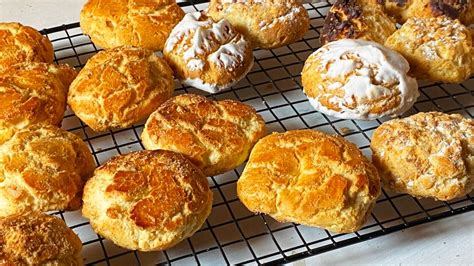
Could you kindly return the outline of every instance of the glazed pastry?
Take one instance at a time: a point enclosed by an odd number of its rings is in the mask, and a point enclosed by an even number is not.
[[[81,11],[80,18],[81,27],[84,33],[90,36],[93,42],[103,48],[107,49],[122,46],[134,46],[149,49],[154,51],[163,50],[164,44],[174,26],[184,17],[184,11],[177,5],[175,0],[147,0],[139,1],[117,0],[113,1],[93,0],[88,0]]]
[[[227,19],[240,32],[250,39],[254,46],[266,49],[272,49],[291,44],[303,38],[304,34],[308,31],[310,22],[308,13],[299,0],[247,0],[243,1],[237,0],[211,0],[208,11],[209,16],[216,20]]]
[[[391,48],[402,54],[409,62],[411,67],[410,74],[419,79],[427,79],[433,81],[449,83],[459,83],[464,81],[470,77],[472,60],[472,37],[469,29],[463,25],[457,20],[452,20],[445,17],[439,17],[435,18],[414,18],[410,19],[386,41],[386,46]]]
[[[9,140],[0,146],[0,207],[0,217],[6,216],[27,211],[76,210],[81,207],[82,189],[86,180],[90,177],[95,167],[93,158],[86,144],[76,135],[53,126],[32,126],[19,131]]]
[[[233,100],[213,101],[198,95],[185,94],[172,98],[161,106],[149,117],[142,134],[142,141],[145,148],[152,150],[161,149],[174,151],[185,155],[208,176],[221,174],[235,168],[244,162],[248,157],[251,149],[258,140],[265,135],[265,122],[251,106]]]
[[[67,65],[56,65],[41,63],[27,62],[12,66],[0,72],[0,100],[1,104],[0,113],[0,144],[6,141],[17,131],[29,125],[41,124],[59,126],[63,118],[66,107],[66,98],[69,85],[77,74],[75,70]]]
[[[43,36],[39,32],[32,28],[18,23],[0,23],[0,72],[6,68],[13,66],[15,64],[23,62],[37,62],[52,63],[54,58],[53,46],[47,37]]]
[[[421,18],[429,18],[441,16],[446,16],[452,19],[458,19],[466,25],[474,24],[474,8],[473,1],[459,0],[382,0],[385,6],[386,12],[396,18],[397,22],[401,24],[405,23],[408,19],[416,17]]]
[[[334,232],[345,233],[357,231],[366,221],[381,191],[379,177],[375,168],[356,146],[339,136],[331,136],[317,131],[307,130],[300,130],[281,133],[274,133],[260,140],[253,149],[248,162],[242,174],[237,183],[237,192],[240,200],[251,212],[267,214],[278,221],[299,223],[304,225],[321,227]]]
[[[396,24],[389,16],[384,13],[383,6],[376,0],[338,0],[331,8],[327,16],[325,22],[321,35],[321,44],[325,44],[329,42],[344,39],[362,39],[372,41],[383,44],[388,37],[396,31]]]
[[[71,85],[68,97],[68,104],[79,118],[95,131],[103,131],[116,128],[125,128],[145,119],[161,104],[171,97],[175,86],[171,69],[165,61],[157,56],[150,50],[134,47],[120,47],[100,52],[93,56],[88,62]]]
[[[419,113],[407,118],[393,120],[383,124],[374,132],[371,144],[373,155],[373,162],[379,171],[381,179],[385,188],[395,192],[406,193],[418,197],[430,197],[440,200],[449,200],[469,194],[474,189],[474,120],[466,119],[456,113],[451,115],[435,112],[429,113]]]
[[[403,113],[413,106],[419,94],[416,80],[408,76],[409,64],[403,57],[396,52],[376,43],[368,41],[344,39],[326,44],[310,56],[306,62],[302,74],[302,81],[305,92],[309,99],[312,106],[317,110],[328,115],[344,119],[352,119],[371,120],[387,116],[395,116]]]
[[[78,266],[83,265],[81,254],[82,244],[78,236],[69,228],[66,225],[62,219],[39,212],[29,212],[21,214],[9,216],[0,220],[0,265],[33,265],[56,266]]]
[[[215,93],[229,88],[246,76],[247,73],[251,70],[253,63],[252,47],[245,37],[235,30],[233,26],[226,20],[221,20],[216,22],[202,13],[197,12],[187,14],[184,18],[173,30],[165,45],[164,57],[173,69],[182,83],[210,93]]]
[[[168,151],[141,151],[115,157],[95,171],[94,176],[87,182],[84,192],[84,205],[82,210],[84,217],[90,219],[90,223],[96,232],[120,246],[131,250],[150,251],[164,250],[175,245],[186,238],[192,236],[202,225],[211,212],[213,195],[209,187],[207,179],[198,168],[191,163],[182,155]]]

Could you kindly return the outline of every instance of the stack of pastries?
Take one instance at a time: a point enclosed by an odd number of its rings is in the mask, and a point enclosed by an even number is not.
[[[309,14],[299,0],[259,0],[235,1],[211,0],[207,11],[185,14],[174,0],[116,1],[107,4],[98,0],[89,0],[81,12],[81,27],[94,43],[105,49],[92,57],[79,73],[67,65],[53,65],[53,45],[36,30],[17,23],[0,23],[0,100],[5,107],[0,112],[0,244],[0,264],[41,264],[47,261],[59,265],[80,265],[81,241],[63,222],[41,212],[75,210],[80,208],[96,232],[118,245],[132,250],[149,251],[162,250],[173,246],[199,230],[212,210],[213,197],[206,177],[223,174],[249,160],[237,184],[237,195],[251,212],[267,214],[280,222],[293,222],[344,233],[357,231],[364,225],[381,191],[381,183],[386,189],[415,196],[447,200],[468,194],[474,187],[474,122],[461,116],[432,112],[387,122],[375,131],[371,145],[373,156],[372,162],[352,143],[343,138],[308,129],[266,135],[265,121],[252,106],[233,100],[213,101],[203,96],[188,94],[173,96],[176,77],[181,83],[209,93],[217,93],[229,88],[245,77],[253,67],[253,48],[272,49],[291,44],[302,38],[310,26]],[[401,115],[411,108],[419,96],[417,78],[443,82],[458,83],[470,77],[474,66],[472,35],[466,24],[472,23],[473,4],[451,3],[417,5],[419,1],[405,1],[400,5],[388,0],[338,0],[329,11],[321,36],[323,46],[308,58],[302,72],[302,85],[311,105],[320,112],[342,119],[370,120]],[[97,168],[88,146],[77,136],[59,128],[67,103],[84,124],[98,132],[124,128],[146,121],[141,137],[144,150],[117,156]],[[55,252],[43,254],[26,247],[26,239],[47,239],[38,248],[54,247]]]

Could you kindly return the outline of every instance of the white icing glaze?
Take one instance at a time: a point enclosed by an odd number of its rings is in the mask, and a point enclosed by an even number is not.
[[[344,97],[332,97],[331,102],[338,105],[342,111],[336,112],[328,109],[319,102],[319,97],[309,100],[314,108],[329,115],[345,119],[374,119],[389,115],[393,116],[402,114],[410,108],[419,96],[418,87],[416,80],[408,76],[409,66],[408,62],[400,55],[394,51],[376,43],[362,40],[352,40],[347,39],[329,43],[321,48],[310,56],[310,60],[320,62],[314,71],[326,71],[321,77],[334,78],[344,76],[347,82],[344,84],[338,82],[330,85],[327,89],[342,89],[345,93]],[[369,99],[376,99],[382,96],[393,94],[386,86],[388,84],[398,84],[397,88],[401,98],[401,102],[398,108],[394,110],[390,110],[383,114],[374,115],[369,113],[369,106],[365,106],[360,104],[354,109],[349,109],[347,106],[352,104],[354,98],[358,100]]]

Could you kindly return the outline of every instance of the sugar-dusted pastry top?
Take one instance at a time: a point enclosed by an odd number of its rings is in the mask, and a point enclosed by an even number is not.
[[[81,12],[80,17],[81,27],[84,33],[90,36],[92,40],[95,44],[107,49],[122,46],[133,46],[145,48],[155,51],[162,50],[165,42],[174,26],[183,18],[184,12],[177,4],[175,0],[143,0],[139,1],[119,0],[110,1],[106,0],[88,0]]]
[[[435,18],[410,18],[403,26],[387,39],[386,45],[402,54],[410,63],[411,69],[410,73],[417,78],[449,83],[459,83],[469,78],[471,73],[471,66],[473,58],[472,47],[473,47],[471,33],[469,29],[457,20],[452,20],[446,17],[437,17]]]
[[[27,212],[0,219],[0,265],[39,265],[54,266],[78,266],[83,265],[82,256],[81,257],[82,243],[78,236],[66,225],[62,219],[39,212]]]
[[[321,43],[325,44],[329,42],[341,39],[362,39],[384,44],[385,40],[396,30],[396,26],[395,21],[384,12],[384,8],[378,0],[338,0],[331,8],[325,20],[325,23],[321,35]]]
[[[142,143],[148,149],[164,149],[184,154],[208,176],[221,174],[237,167],[246,160],[254,144],[266,134],[265,122],[259,114],[250,106],[234,100],[213,101],[201,96],[189,94],[184,94],[175,97],[163,104],[149,117],[142,134]]]
[[[118,245],[132,250],[149,251],[166,249],[191,236],[200,228],[210,213],[212,206],[213,195],[210,189],[206,178],[199,169],[187,160],[183,155],[168,151],[160,150],[156,151],[140,151],[114,157],[95,171],[94,175],[87,183],[84,190],[84,205],[82,211],[84,216],[89,219],[94,230],[101,235]]]
[[[37,62],[52,63],[54,58],[53,46],[47,38],[31,27],[25,26],[19,23],[0,23],[0,71],[1,71],[15,64],[23,62]]]
[[[309,28],[309,17],[308,13],[301,3],[301,1],[295,0],[211,0],[207,14],[215,20],[227,19],[230,23],[251,40],[254,46],[266,49],[272,49],[287,45],[295,42],[302,38]]]
[[[95,131],[103,131],[116,128],[125,128],[146,118],[162,103],[171,97],[175,87],[172,70],[165,61],[157,56],[150,50],[137,47],[119,47],[99,52],[90,59],[71,85],[68,96],[68,104],[79,118]]]
[[[73,68],[67,65],[56,65],[44,63],[26,62],[11,66],[3,71],[0,71],[0,144],[7,140],[17,131],[29,125],[41,124],[59,126],[63,118],[66,107],[66,99],[68,87],[75,77],[77,73]]]
[[[237,184],[238,197],[249,210],[256,213],[264,213],[281,222],[293,222],[311,226],[316,226],[335,232],[353,232],[359,229],[365,222],[381,190],[377,170],[355,145],[341,137],[328,135],[321,132],[310,130],[298,130],[281,133],[274,133],[260,140],[253,149],[249,160]]]
[[[233,26],[225,19],[215,22],[204,14],[200,12],[195,12],[186,14],[182,21],[173,29],[165,45],[164,54],[165,58],[170,64],[175,71],[178,78],[186,85],[194,86],[199,89],[212,93],[228,88],[244,77],[252,67],[253,63],[252,47],[242,34],[235,30]]]
[[[371,145],[373,152],[373,161],[379,171],[383,183],[386,188],[396,192],[406,193],[419,197],[432,197],[439,200],[448,200],[468,194],[474,187],[474,123],[473,119],[467,119],[458,114],[445,114],[436,112],[421,113],[405,118],[392,120],[381,125],[374,133]]]
[[[82,190],[86,181],[91,175],[95,167],[95,163],[87,146],[79,137],[74,134],[53,126],[31,126],[19,131],[10,139],[0,146],[0,217],[22,212],[35,210],[44,212],[55,210],[78,210],[81,206]]]
[[[318,110],[332,116],[347,119],[373,119],[385,116],[393,116],[401,114],[408,110],[415,102],[419,94],[416,80],[408,76],[409,66],[407,61],[399,54],[383,46],[373,42],[358,40],[344,39],[326,44],[310,56],[306,62],[302,74],[304,90],[313,106]]]

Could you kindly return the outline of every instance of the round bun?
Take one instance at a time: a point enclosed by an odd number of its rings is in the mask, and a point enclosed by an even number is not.
[[[253,63],[252,47],[242,34],[238,33],[230,23],[223,19],[216,23],[210,18],[200,12],[188,13],[184,18],[173,30],[165,45],[164,56],[183,84],[211,93],[215,93],[227,89],[242,79],[251,70]]]
[[[54,53],[52,45],[48,38],[42,35],[36,30],[30,27],[17,23],[0,23],[0,71],[1,71],[19,62],[37,62],[52,63],[54,58]]]
[[[325,20],[325,23],[321,35],[321,45],[326,43],[342,39],[362,39],[383,44],[388,37],[396,31],[396,24],[389,16],[385,14],[383,7],[378,0],[338,0],[331,8]]]
[[[83,265],[81,254],[82,244],[78,236],[69,228],[66,225],[62,219],[39,212],[31,212],[9,216],[0,220],[0,265],[34,265],[57,266],[78,266]]]
[[[379,44],[369,41],[344,39],[326,44],[310,56],[306,62],[302,74],[302,81],[305,92],[309,99],[312,106],[317,110],[328,115],[344,119],[353,119],[370,120],[388,116],[395,116],[403,113],[413,106],[419,94],[416,80],[408,76],[409,64],[401,55]]]
[[[472,49],[473,45],[470,30],[457,20],[452,20],[445,17],[439,17],[435,18],[411,18],[397,31],[387,39],[386,46],[399,52],[409,61],[411,68],[410,74],[414,75],[416,78],[449,83],[459,83],[464,81],[470,77],[471,73],[471,66],[473,58]]]
[[[238,197],[251,212],[268,214],[275,219],[282,222],[293,222],[305,225],[321,227],[334,232],[343,233],[353,232],[359,229],[365,222],[381,190],[377,170],[355,145],[338,136],[331,136],[317,131],[307,130],[300,130],[283,133],[275,133],[264,138],[258,142],[252,151],[250,158],[237,184]]]
[[[458,19],[467,26],[474,23],[474,1],[458,0],[406,0],[402,1],[398,0],[382,0],[385,6],[386,12],[396,18],[397,22],[401,24],[405,23],[409,19],[415,17],[422,17],[426,18],[442,16],[446,16],[452,19]]]
[[[406,193],[418,197],[432,197],[439,200],[448,200],[463,196],[471,192],[474,186],[474,120],[466,119],[456,113],[451,115],[435,112],[419,113],[407,118],[393,120],[383,124],[374,132],[371,145],[373,153],[373,162],[379,171],[384,187],[395,192]]]
[[[211,0],[208,11],[209,16],[216,20],[226,19],[241,32],[250,39],[253,45],[265,49],[271,49],[281,47],[295,42],[301,39],[309,29],[310,21],[308,13],[299,0],[251,0],[243,1]]]
[[[149,150],[161,149],[174,151],[185,155],[208,176],[218,175],[235,168],[244,162],[248,157],[251,149],[258,140],[265,135],[266,130],[264,121],[251,106],[233,100],[213,101],[198,95],[185,94],[173,98],[165,103],[149,117],[142,134],[142,143]]]
[[[2,73],[0,70],[0,100],[1,104],[0,113],[0,144],[10,138],[17,130],[33,124],[43,124],[59,126],[63,118],[66,107],[66,98],[69,85],[77,74],[75,70],[67,65],[55,65],[43,63],[30,63],[17,64],[6,69]]]
[[[213,194],[209,188],[207,180],[200,170],[190,162],[182,155],[168,151],[141,151],[115,157],[95,171],[94,175],[87,183],[84,190],[84,198],[83,215],[89,219],[94,230],[99,234],[120,246],[132,250],[153,251],[166,249],[193,235],[203,224],[211,211]]]
[[[0,191],[0,217],[22,212],[36,210],[40,211],[61,210],[77,210],[81,205],[82,188],[85,182],[91,175],[95,167],[92,155],[84,142],[74,134],[52,126],[32,126],[19,131],[9,140],[0,146],[0,178],[1,182]]]
[[[145,48],[155,51],[162,51],[165,42],[174,26],[184,17],[184,11],[177,5],[175,0],[149,0],[137,1],[117,0],[113,1],[89,0],[84,6],[80,15],[80,22],[83,32],[91,37],[92,41],[96,44],[107,49],[122,46],[133,46]]]
[[[172,71],[165,61],[153,54],[151,50],[133,47],[119,47],[98,53],[90,59],[71,85],[68,96],[68,104],[79,118],[95,131],[103,131],[115,128],[125,128],[146,118],[162,103],[172,96],[174,89],[174,83]]]

